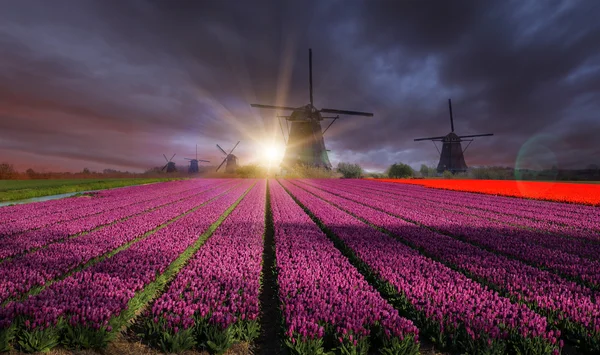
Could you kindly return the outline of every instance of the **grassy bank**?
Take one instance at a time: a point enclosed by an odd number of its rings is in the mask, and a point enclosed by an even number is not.
[[[91,190],[97,190],[120,187],[167,181],[176,180],[181,180],[178,178],[131,178],[127,179],[81,179],[69,180],[65,179],[47,180],[0,180],[0,202],[10,201],[61,194]]]

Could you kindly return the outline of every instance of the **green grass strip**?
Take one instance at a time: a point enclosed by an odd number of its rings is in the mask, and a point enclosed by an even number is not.
[[[56,180],[0,180],[0,202],[10,201],[68,193],[92,190],[100,190],[121,187],[170,181],[181,180],[184,178],[163,178],[141,179],[132,178],[132,179],[98,179]]]
[[[275,250],[276,246],[275,241],[275,234],[273,217],[271,205],[271,199],[270,186],[271,180],[267,179],[265,219],[264,245],[262,261],[262,267],[259,296],[261,315],[260,313],[261,333],[256,345],[259,354],[278,354],[282,353],[284,346],[283,340],[285,332],[285,326],[283,316],[281,312],[280,304],[276,255]]]

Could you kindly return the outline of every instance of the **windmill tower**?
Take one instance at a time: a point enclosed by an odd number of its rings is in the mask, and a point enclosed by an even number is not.
[[[192,174],[193,173],[198,173],[199,171],[198,162],[209,162],[211,161],[203,160],[199,160],[197,156],[197,144],[196,147],[196,152],[195,159],[185,158],[183,158],[190,161],[190,165],[188,168],[188,173]]]
[[[238,166],[238,157],[232,154],[234,150],[238,145],[240,142],[239,140],[236,144],[229,153],[228,153],[217,144],[216,145],[219,150],[225,155],[225,157],[222,163],[217,167],[216,171],[218,172],[218,171],[225,162],[227,162],[225,169],[227,173],[234,173]]]
[[[318,109],[314,106],[313,101],[312,68],[312,50],[309,48],[309,85],[310,103],[304,106],[298,107],[278,106],[255,104],[251,104],[251,107],[273,109],[278,109],[292,111],[289,116],[276,116],[279,118],[284,118],[291,123],[291,128],[288,133],[288,139],[282,163],[282,167],[289,167],[298,164],[331,169],[331,165],[324,142],[323,135],[329,128],[339,117],[339,115],[352,115],[372,117],[372,113],[331,109]],[[331,123],[322,132],[321,121],[325,119],[332,119]],[[334,114],[335,116],[325,117],[322,113]],[[283,128],[280,120],[279,122],[283,133]]]
[[[167,162],[167,164],[160,170],[163,171],[164,171],[166,167],[166,171],[167,173],[176,172],[177,170],[174,162],[172,162],[172,160],[176,154],[175,154],[170,158],[172,159],[167,159],[166,155],[164,153],[163,155],[164,157]]]
[[[416,141],[430,140],[434,142],[439,141],[443,143],[440,155],[440,160],[437,167],[437,172],[441,173],[447,170],[453,173],[467,171],[467,166],[464,157],[464,153],[473,140],[474,139],[463,139],[466,138],[471,138],[487,136],[493,136],[493,133],[459,136],[454,133],[453,115],[452,112],[451,100],[448,98],[451,128],[451,132],[444,136],[423,138],[413,139]],[[461,142],[468,141],[467,146],[463,151]]]

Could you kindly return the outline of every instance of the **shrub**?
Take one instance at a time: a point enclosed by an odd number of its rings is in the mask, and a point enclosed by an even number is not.
[[[296,166],[286,168],[283,175],[288,178],[335,178],[340,177],[337,173],[331,170],[304,165],[294,165]]]
[[[343,175],[343,178],[361,178],[363,175],[363,171],[359,164],[353,164],[344,162],[340,162],[337,167],[337,171]]]
[[[258,178],[267,177],[268,173],[266,168],[261,166],[257,164],[248,164],[250,165],[241,166],[236,169],[235,173],[238,177],[245,178]]]
[[[0,179],[11,179],[16,177],[17,173],[12,164],[6,163],[0,163]]]
[[[452,172],[448,170],[445,170],[442,175],[444,179],[452,179],[454,176]]]
[[[383,179],[387,177],[386,174],[382,173],[375,172],[371,172],[366,174],[366,177],[376,179]]]
[[[388,169],[387,173],[388,177],[393,178],[406,178],[411,177],[415,174],[413,170],[409,165],[401,163],[396,163],[392,165]]]
[[[427,165],[423,164],[422,164],[419,171],[422,177],[433,177],[437,175],[437,169],[433,167],[428,167]]]

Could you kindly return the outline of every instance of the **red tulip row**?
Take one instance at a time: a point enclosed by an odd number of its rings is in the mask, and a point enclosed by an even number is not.
[[[117,254],[50,286],[39,294],[21,302],[11,303],[5,308],[0,310],[0,331],[10,332],[12,320],[17,320],[19,343],[22,347],[32,347],[40,343],[49,343],[48,339],[39,340],[41,336],[54,337],[54,345],[59,342],[73,346],[101,346],[107,342],[114,330],[123,326],[128,319],[151,298],[204,241],[198,236],[206,232],[243,194],[252,185],[252,181],[245,181],[224,195],[190,213],[173,223]],[[67,327],[61,331],[47,331],[62,327]],[[0,339],[11,338],[0,333]],[[38,339],[34,344],[30,339]]]
[[[339,208],[346,210],[372,224],[391,232],[397,237],[433,257],[461,270],[471,276],[504,292],[515,300],[527,302],[540,312],[553,318],[569,336],[577,339],[593,352],[600,352],[600,305],[595,302],[593,292],[589,289],[548,272],[484,250],[442,234],[415,225],[360,203],[350,201],[315,188],[297,184],[311,193],[334,204]],[[363,197],[365,203],[369,197],[365,193]]]
[[[195,345],[204,346],[214,351],[225,350],[234,342],[242,340],[249,341],[258,336],[259,296],[263,242],[262,237],[265,230],[265,212],[266,180],[258,183],[219,227],[173,281],[166,292],[156,301],[147,315],[148,319],[146,334],[150,341],[159,344],[165,352],[171,352],[187,350]],[[196,339],[201,339],[200,345]]]
[[[384,353],[402,353],[413,354],[418,352],[418,329],[408,320],[399,316],[398,312],[386,302],[379,294],[350,263],[318,227],[292,199],[276,181],[270,181],[272,215],[273,219],[278,288],[282,314],[285,324],[285,341],[295,354],[318,354],[326,350],[337,349],[345,353],[361,353],[367,350],[371,341],[381,341]]]
[[[155,186],[156,190],[144,194],[136,193],[131,194],[126,188],[122,193],[122,197],[96,199],[95,203],[85,207],[81,207],[77,209],[54,213],[37,217],[33,219],[26,219],[3,224],[0,228],[0,236],[9,236],[27,231],[55,225],[62,222],[69,221],[74,221],[81,218],[89,218],[107,211],[111,211],[120,208],[134,207],[136,204],[162,198],[166,193],[173,194],[179,194],[183,197],[188,193],[197,189],[212,185],[213,182],[207,183],[201,180],[190,182],[185,185],[181,185],[174,191],[170,188]],[[56,226],[60,229],[60,225]]]
[[[448,344],[462,344],[462,350],[469,352],[481,352],[485,347],[495,352],[515,352],[539,354],[559,353],[557,334],[549,330],[546,319],[522,305],[512,303],[509,299],[500,296],[461,274],[439,263],[421,255],[417,251],[374,229],[327,202],[287,181],[281,183],[309,210],[361,261],[378,275],[378,277],[394,286],[398,292],[416,312],[422,326],[428,323],[435,323],[438,332],[435,336],[441,339],[444,335],[448,337]]]
[[[524,241],[527,233],[504,233],[505,228],[496,226],[488,220],[456,213],[441,211],[437,208],[422,204],[415,208],[415,203],[409,203],[399,200],[384,199],[368,194],[361,195],[360,188],[351,193],[329,187],[325,183],[320,186],[324,190],[357,202],[364,202],[383,211],[437,230],[489,249],[521,260],[576,280],[580,280],[596,287],[600,287],[600,262],[596,260],[591,260],[556,249],[551,249]],[[363,199],[368,195],[368,201]],[[565,239],[565,244],[569,242]]]
[[[222,194],[232,187],[231,183],[197,194],[150,212],[137,216],[83,236],[52,245],[46,248],[3,263],[0,269],[0,304],[10,298],[18,297],[35,287],[43,286],[48,282],[88,262],[128,243],[180,215]]]

